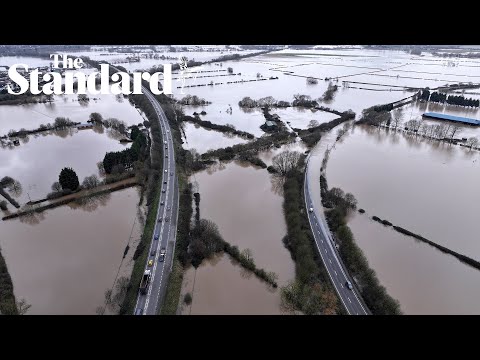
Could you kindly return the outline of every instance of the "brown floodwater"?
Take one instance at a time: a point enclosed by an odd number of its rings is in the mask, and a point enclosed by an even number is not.
[[[132,257],[142,229],[137,218],[137,207],[139,196],[137,188],[129,188],[93,200],[82,206],[72,204],[49,210],[31,217],[1,221],[0,226],[1,236],[0,245],[13,281],[15,296],[19,299],[24,298],[31,306],[28,314],[95,314],[96,308],[103,305],[105,291],[112,286],[118,271],[120,276],[130,276],[133,264]],[[131,233],[130,249],[126,258],[121,262],[128,241]]]
[[[0,148],[0,174],[8,175],[19,181],[22,187],[22,191],[16,199],[22,205],[30,199],[35,200],[44,198],[51,191],[51,185],[57,181],[61,170],[65,167],[70,167],[74,169],[81,183],[85,177],[94,174],[99,175],[97,163],[102,161],[106,152],[123,150],[127,148],[112,136],[108,136],[109,131],[100,127],[99,130],[88,129],[86,130],[70,129],[39,134],[35,136],[31,135],[21,140],[20,146]]]
[[[386,287],[388,293],[400,302],[402,311],[406,314],[480,314],[480,292],[477,285],[480,280],[480,272],[456,259],[410,237],[405,236],[370,219],[366,215],[356,214],[347,222],[354,234],[356,243],[360,246],[368,260],[370,265],[376,272],[381,284]]]
[[[289,252],[283,245],[282,240],[286,233],[286,228],[282,207],[283,199],[281,195],[282,185],[271,176],[265,169],[261,169],[237,162],[230,162],[196,174],[191,179],[201,194],[200,211],[201,217],[216,222],[224,239],[241,250],[250,249],[256,265],[266,270],[275,272],[278,276],[278,283],[281,287],[295,278],[295,268]],[[237,314],[276,314],[281,312],[279,290],[271,290],[267,284],[246,272],[239,265],[232,265],[228,255],[218,257],[216,261],[206,263],[197,270],[193,297],[192,314],[214,313]],[[183,291],[193,285],[194,270],[187,273]]]
[[[186,315],[268,315],[281,314],[279,291],[273,289],[237,264],[226,254],[219,254],[212,259],[201,264],[197,270],[192,266],[185,272],[180,301],[180,313]],[[191,293],[193,300],[191,306],[186,305],[183,301],[185,293]]]
[[[346,192],[351,192],[357,198],[359,207],[364,208],[369,216],[375,215],[423,236],[439,244],[478,260],[480,256],[480,245],[477,240],[477,215],[480,210],[480,194],[476,188],[480,180],[479,153],[456,146],[423,140],[403,133],[392,133],[378,128],[357,126],[337,144],[330,157],[327,168],[327,179],[330,187],[340,187]],[[364,220],[357,216],[349,222],[356,238],[382,283],[393,297],[397,297],[406,313],[480,313],[480,292],[473,284],[480,280],[480,272],[437,250],[390,230],[384,231],[381,225]]]

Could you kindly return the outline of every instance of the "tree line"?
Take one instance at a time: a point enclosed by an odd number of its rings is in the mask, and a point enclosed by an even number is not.
[[[466,98],[462,95],[447,95],[446,93],[434,92],[430,93],[429,88],[423,89],[419,97],[421,100],[444,104],[442,103],[446,103],[452,105],[468,107],[480,107],[480,100],[478,99]]]

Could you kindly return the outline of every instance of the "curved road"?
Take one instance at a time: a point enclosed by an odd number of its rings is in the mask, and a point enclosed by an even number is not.
[[[344,307],[349,315],[369,315],[370,313],[363,301],[352,279],[345,268],[336,249],[335,244],[327,224],[323,216],[317,216],[318,211],[316,209],[310,194],[307,174],[310,157],[310,153],[307,158],[305,175],[304,192],[305,203],[308,217],[317,248],[334,287]],[[346,285],[347,280],[354,286],[351,291]],[[313,208],[312,213],[308,210]]]
[[[155,227],[152,240],[144,270],[151,270],[151,277],[149,286],[146,294],[138,293],[134,314],[152,315],[156,315],[164,297],[168,276],[172,268],[177,229],[179,193],[175,167],[174,145],[169,124],[167,119],[160,105],[148,89],[142,86],[142,90],[145,95],[149,99],[155,110],[160,124],[164,149],[164,164],[162,173],[160,202],[157,211]],[[165,259],[161,259],[160,254],[161,248],[166,250]],[[153,265],[149,267],[148,262],[153,259]],[[154,239],[158,236],[158,240]]]

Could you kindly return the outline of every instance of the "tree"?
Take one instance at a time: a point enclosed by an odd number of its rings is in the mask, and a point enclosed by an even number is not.
[[[75,191],[79,186],[79,182],[78,177],[74,170],[71,168],[63,168],[60,173],[59,178],[59,182],[63,190],[69,189],[70,190]]]
[[[245,97],[240,101],[239,102],[239,106],[242,107],[253,108],[257,106],[257,105],[256,101],[249,97]]]
[[[185,294],[184,299],[185,304],[190,305],[192,302],[192,295],[190,293],[186,293],[188,294]]]
[[[32,305],[28,304],[24,298],[21,299],[21,300],[17,302],[17,307],[19,315],[25,315],[28,311]]]
[[[232,74],[233,72],[233,68],[232,67],[228,67],[227,71],[228,69],[228,73]]]
[[[86,189],[92,189],[96,187],[100,184],[100,182],[97,176],[93,174],[94,175],[88,176],[84,179],[82,183],[82,187]]]
[[[62,190],[62,187],[60,183],[58,182],[54,182],[51,187],[52,191],[58,192]]]
[[[89,95],[83,94],[78,94],[77,98],[79,102],[88,102],[90,100],[88,96]]]
[[[281,175],[285,177],[288,173],[296,168],[301,156],[300,152],[287,150],[280,153],[272,158],[272,165],[276,172]]]
[[[318,80],[312,77],[308,77],[307,80],[307,84],[313,85],[318,84]]]
[[[308,128],[314,128],[318,126],[319,126],[319,122],[316,120],[311,120],[308,125]]]
[[[471,148],[470,149],[473,147],[476,147],[478,145],[479,141],[478,139],[474,137],[470,137],[467,141],[467,145]]]
[[[102,115],[99,113],[95,112],[90,114],[89,118],[92,122],[101,123],[102,123],[103,119]]]
[[[131,132],[130,136],[131,140],[135,140],[139,134],[140,132],[141,134],[140,128],[139,130],[138,126],[134,125],[131,130]]]
[[[252,259],[253,254],[251,249],[248,248],[244,249],[241,253],[241,254],[247,261],[251,261]]]
[[[4,200],[3,200],[1,201],[0,202],[0,208],[1,210],[6,211],[8,209],[7,204],[8,203]]]
[[[401,107],[393,111],[393,115],[392,117],[391,124],[394,128],[396,130],[400,125],[403,111]]]
[[[353,194],[349,193],[348,192],[345,196],[345,201],[351,208],[355,209],[357,205],[357,201]]]
[[[455,125],[454,124],[451,128],[450,133],[450,139],[453,139],[455,135],[460,129],[460,127]]]
[[[72,125],[73,123],[70,119],[63,117],[56,117],[54,121],[54,128],[59,129],[67,127]]]

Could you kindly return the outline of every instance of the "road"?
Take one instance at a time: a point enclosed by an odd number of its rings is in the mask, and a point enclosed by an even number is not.
[[[304,188],[304,195],[306,207],[311,229],[314,236],[317,248],[334,287],[344,307],[349,315],[369,315],[370,313],[360,296],[354,282],[346,270],[337,250],[331,233],[325,220],[316,209],[311,197],[307,175],[310,155],[307,158],[307,163]],[[348,280],[354,286],[351,290],[345,285]],[[312,213],[309,209],[313,209]]]
[[[150,283],[146,294],[138,293],[134,314],[152,315],[156,315],[164,297],[169,273],[172,267],[177,230],[179,193],[178,188],[178,180],[176,175],[174,147],[171,131],[168,121],[160,105],[149,90],[142,86],[142,90],[153,106],[156,112],[161,127],[162,139],[164,148],[164,164],[162,173],[160,202],[157,211],[155,227],[152,240],[144,270],[150,270],[151,274]],[[166,250],[165,260],[160,255],[161,248]],[[149,266],[149,260],[153,260],[152,266]]]

